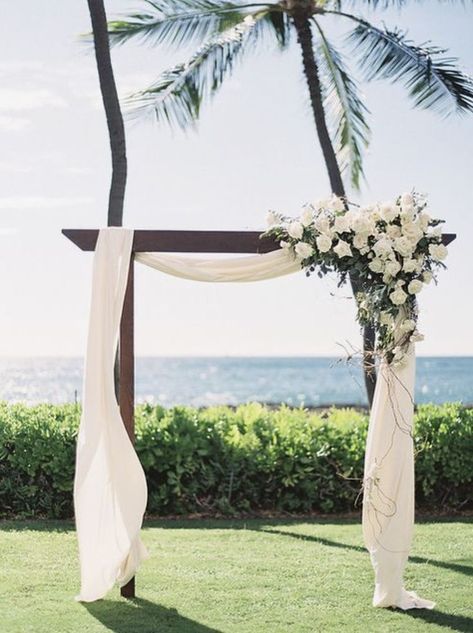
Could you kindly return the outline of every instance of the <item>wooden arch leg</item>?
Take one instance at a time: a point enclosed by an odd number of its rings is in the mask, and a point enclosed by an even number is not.
[[[134,261],[132,256],[129,268],[129,272],[120,326],[119,349],[119,405],[122,418],[131,442],[134,444],[135,440],[134,419],[134,302]],[[126,598],[135,598],[135,578],[133,577],[129,582],[120,589],[121,595]]]

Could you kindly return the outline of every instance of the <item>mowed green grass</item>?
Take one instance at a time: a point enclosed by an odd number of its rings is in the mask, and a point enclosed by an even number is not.
[[[114,589],[106,599],[89,605],[74,602],[74,596],[78,589],[79,575],[75,534],[71,522],[0,522],[0,632],[5,633],[95,633],[109,631],[117,633],[308,633],[330,631],[362,632],[473,631],[473,523],[471,519],[462,519],[422,522],[417,525],[414,551],[406,573],[407,587],[416,590],[420,595],[437,601],[437,610],[404,612],[371,608],[373,578],[369,558],[362,545],[360,524],[353,520],[319,520],[149,521],[142,532],[152,557],[143,564],[137,579],[137,599],[129,602],[119,597],[118,589]]]

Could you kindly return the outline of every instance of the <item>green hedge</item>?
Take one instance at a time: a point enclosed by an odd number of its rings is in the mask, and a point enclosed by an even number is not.
[[[332,409],[326,415],[283,407],[274,411],[255,403],[236,408],[218,407],[201,410],[179,407],[170,410],[145,405],[137,408],[137,451],[147,474],[149,490],[148,512],[152,514],[217,513],[268,510],[298,513],[311,512],[343,512],[352,510],[360,490],[367,425],[367,416],[353,410]],[[41,405],[34,407],[0,404],[0,516],[42,516],[60,518],[72,516],[72,489],[76,436],[80,409],[74,405]],[[416,417],[416,461],[417,505],[432,511],[464,509],[473,507],[473,411],[455,403],[439,406],[427,405],[419,408]]]

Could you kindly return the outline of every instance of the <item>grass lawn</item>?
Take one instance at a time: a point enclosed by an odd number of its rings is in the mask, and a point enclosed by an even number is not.
[[[373,576],[368,556],[362,546],[360,525],[354,520],[299,520],[151,521],[146,524],[143,535],[152,557],[144,563],[137,580],[138,598],[132,602],[121,599],[115,588],[105,600],[88,605],[76,603],[73,598],[78,589],[78,566],[75,535],[72,524],[67,522],[0,522],[0,632],[5,633],[95,633],[109,631],[117,633],[310,633],[327,631],[356,633],[438,631],[473,632],[473,519],[422,521],[416,527],[415,549],[406,573],[407,585],[423,596],[437,601],[437,610],[404,612],[371,608]]]

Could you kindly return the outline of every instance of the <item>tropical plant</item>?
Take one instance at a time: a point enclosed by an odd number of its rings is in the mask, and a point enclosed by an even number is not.
[[[446,55],[446,50],[430,43],[414,44],[401,29],[378,26],[350,9],[354,7],[378,9],[392,6],[403,7],[407,0],[280,0],[276,2],[250,2],[230,0],[146,0],[144,9],[108,24],[112,44],[121,44],[133,38],[155,45],[179,46],[193,44],[197,51],[186,61],[164,71],[152,85],[128,98],[134,116],[151,115],[158,120],[184,128],[194,123],[199,117],[203,104],[215,94],[240,60],[258,44],[269,39],[280,49],[286,49],[294,35],[299,45],[314,121],[333,193],[346,200],[346,190],[342,175],[348,171],[352,185],[358,189],[363,173],[363,153],[369,142],[368,110],[361,97],[357,79],[352,75],[341,48],[330,40],[326,32],[326,23],[329,19],[352,27],[346,39],[363,77],[368,80],[383,79],[404,84],[415,107],[435,110],[443,114],[473,110],[473,81],[457,67],[457,60]],[[370,404],[373,397],[375,382],[374,364],[369,360],[374,346],[374,329],[367,325],[364,330],[365,380]],[[359,287],[355,276],[350,279],[355,293]]]
[[[102,98],[105,111],[109,135],[112,160],[112,175],[110,188],[107,221],[108,226],[121,226],[123,222],[123,211],[127,174],[127,161],[125,135],[123,119],[111,62],[109,38],[107,30],[107,20],[103,0],[88,0],[88,4],[92,25],[96,60]]]

